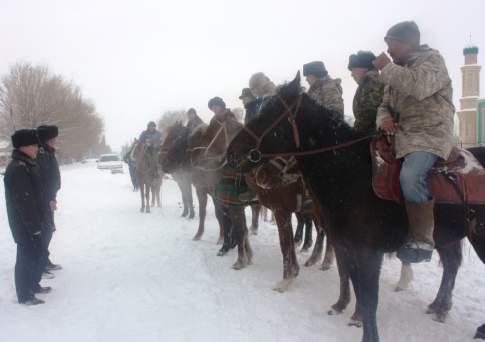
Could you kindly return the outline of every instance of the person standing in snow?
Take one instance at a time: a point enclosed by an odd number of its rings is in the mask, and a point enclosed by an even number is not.
[[[57,210],[57,193],[61,186],[61,180],[59,167],[55,153],[55,146],[59,131],[57,126],[49,125],[51,126],[44,125],[37,128],[37,131],[40,143],[36,161],[38,165],[41,191],[42,209],[44,212],[44,229],[42,233],[42,270],[48,272],[54,270],[59,270],[63,267],[52,263],[49,257],[49,247],[53,233],[56,229],[54,221],[54,211]]]
[[[438,51],[420,43],[420,30],[414,21],[400,22],[389,29],[384,39],[388,46],[388,51],[393,61],[384,53],[377,57],[373,64],[381,71],[380,77],[385,86],[384,96],[377,115],[377,126],[389,136],[394,137],[396,157],[403,160],[400,176],[400,181],[409,222],[409,233],[408,240],[398,251],[398,257],[405,262],[415,262],[430,261],[434,247],[433,233],[434,229],[434,202],[427,184],[427,173],[438,159],[448,160],[453,144],[454,106],[452,100],[452,84],[443,57]]]
[[[319,105],[328,109],[336,112],[343,117],[344,113],[344,104],[342,94],[341,79],[333,79],[329,76],[327,71],[323,62],[319,61],[316,61],[305,64],[303,67],[303,73],[310,87],[307,94]]]
[[[17,255],[15,267],[15,283],[18,302],[27,305],[44,304],[43,300],[36,298],[35,293],[50,293],[51,287],[41,287],[38,282],[41,270],[40,263],[42,250],[41,243],[43,227],[43,214],[41,206],[42,201],[39,186],[38,166],[35,161],[38,151],[38,138],[36,130],[24,129],[15,132],[11,138],[14,149],[11,160],[6,170],[4,178],[5,192],[8,220],[12,235],[17,247]]]
[[[353,101],[354,129],[360,132],[369,134],[375,132],[376,128],[375,122],[378,108],[382,101],[384,87],[379,78],[379,73],[372,63],[376,57],[372,52],[366,51],[360,51],[356,54],[352,54],[349,58],[348,68],[353,78],[358,85]]]

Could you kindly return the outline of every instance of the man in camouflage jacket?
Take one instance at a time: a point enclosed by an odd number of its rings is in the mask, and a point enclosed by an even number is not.
[[[381,54],[373,63],[381,72],[381,79],[385,85],[385,92],[377,117],[377,126],[388,134],[395,137],[396,156],[403,159],[400,181],[403,194],[405,199],[409,222],[409,241],[399,249],[398,256],[403,260],[409,262],[429,261],[434,247],[433,235],[434,225],[433,207],[434,203],[427,184],[427,174],[438,158],[448,159],[452,146],[454,107],[452,103],[452,90],[451,81],[443,58],[438,51],[432,49],[425,45],[421,46],[419,29],[415,22],[402,22],[390,28],[385,38],[393,64],[385,54]]]
[[[353,113],[355,118],[354,125],[354,130],[364,133],[373,133],[376,129],[376,117],[378,108],[382,101],[384,87],[379,78],[379,74],[372,63],[375,59],[375,55],[371,52],[367,51],[361,51],[350,56],[348,68],[351,72],[352,76],[358,85],[353,101]]]
[[[341,79],[333,79],[329,76],[327,71],[323,62],[317,61],[308,63],[303,66],[303,73],[310,86],[308,94],[316,103],[323,107],[338,113],[343,117],[344,113],[344,105],[342,95]]]

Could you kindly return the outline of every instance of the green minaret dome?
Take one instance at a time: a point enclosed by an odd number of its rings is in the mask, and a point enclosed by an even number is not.
[[[474,54],[478,54],[479,50],[480,49],[476,46],[468,46],[470,47],[465,47],[463,50],[463,54],[465,55]]]

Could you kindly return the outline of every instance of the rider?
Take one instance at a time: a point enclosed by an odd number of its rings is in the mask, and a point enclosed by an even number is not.
[[[262,72],[259,72],[252,75],[249,81],[249,87],[252,93],[256,96],[257,100],[256,110],[255,111],[257,116],[261,110],[261,109],[268,99],[272,97],[276,92],[276,88],[274,83]]]
[[[406,262],[430,261],[434,245],[433,235],[434,225],[434,202],[427,184],[427,174],[438,158],[447,159],[451,151],[453,142],[453,125],[454,107],[452,103],[452,87],[444,59],[438,51],[430,48],[426,45],[420,45],[420,30],[413,20],[396,24],[388,30],[385,39],[392,62],[384,52],[374,61],[374,65],[381,71],[381,79],[385,85],[384,97],[377,116],[377,126],[390,136],[395,136],[396,157],[404,159],[400,175],[400,183],[405,200],[409,223],[409,236],[407,241],[398,251],[399,258]]]
[[[258,102],[256,98],[249,88],[243,88],[241,94],[239,98],[242,102],[245,108],[246,113],[245,114],[244,123],[246,124],[250,121],[257,116],[258,104]]]
[[[161,140],[161,132],[156,129],[156,125],[154,121],[150,121],[147,126],[147,129],[140,134],[139,140],[143,142],[144,142],[148,139],[154,146],[160,146],[162,141]]]
[[[195,109],[194,108],[190,108],[187,112],[186,115],[188,119],[186,126],[190,133],[191,133],[200,125],[204,123],[203,121],[198,115]]]
[[[382,101],[384,87],[379,78],[379,73],[372,63],[376,57],[371,51],[360,51],[356,54],[352,54],[349,58],[348,68],[358,87],[354,96],[353,103],[353,113],[355,118],[354,125],[354,130],[364,133],[373,133],[376,129],[375,125],[377,110]]]
[[[341,79],[333,79],[329,76],[327,71],[323,62],[319,61],[315,61],[303,65],[303,73],[310,87],[307,94],[318,104],[321,106],[339,113],[343,119],[344,111],[344,104],[342,94]]]

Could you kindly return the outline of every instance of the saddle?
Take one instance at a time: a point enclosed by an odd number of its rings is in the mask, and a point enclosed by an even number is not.
[[[436,203],[456,204],[463,205],[475,204],[476,205],[485,204],[485,169],[475,157],[468,151],[454,146],[447,161],[438,160],[428,174],[428,185]],[[396,159],[393,144],[390,144],[385,137],[377,137],[371,143],[372,173],[372,184],[374,192],[379,198],[396,202],[403,203],[403,198],[399,181],[399,176],[402,164],[402,160]]]

